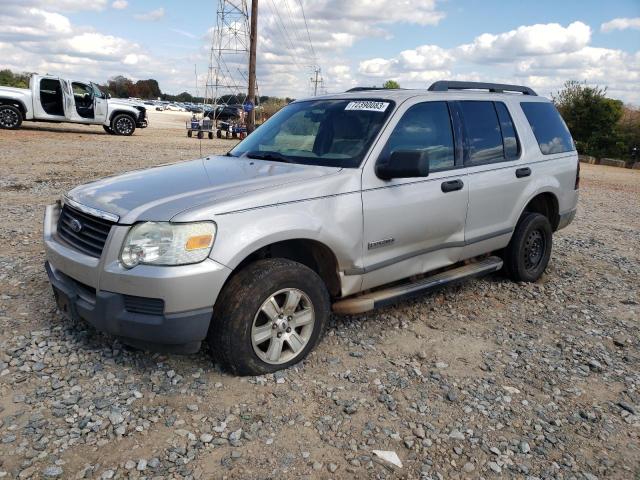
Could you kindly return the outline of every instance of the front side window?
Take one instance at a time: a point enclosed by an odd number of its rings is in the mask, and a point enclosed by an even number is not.
[[[521,102],[522,109],[532,129],[540,148],[542,154],[550,154],[561,153],[576,150],[570,133],[565,123],[556,108],[552,103],[542,102]]]
[[[459,101],[467,136],[468,150],[468,163],[472,165],[504,160],[504,153],[501,129],[493,102],[487,101]]]
[[[421,103],[414,105],[407,110],[394,129],[388,140],[383,156],[387,156],[397,150],[419,150],[426,156],[429,162],[429,171],[435,171],[444,170],[453,168],[455,164],[454,145],[450,113],[446,102],[435,101]]]
[[[393,102],[386,100],[369,100],[315,100],[292,103],[281,110],[234,148],[229,155],[313,165],[352,168],[358,167],[394,106]]]

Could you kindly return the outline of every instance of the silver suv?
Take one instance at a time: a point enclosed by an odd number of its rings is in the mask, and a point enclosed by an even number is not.
[[[131,172],[74,188],[59,203],[46,208],[44,231],[48,273],[60,310],[138,347],[187,353],[196,351],[206,339],[214,356],[236,374],[260,374],[284,368],[302,360],[319,341],[331,311],[344,314],[360,313],[467,278],[502,270],[516,281],[534,282],[543,274],[551,255],[552,233],[573,221],[578,198],[579,164],[571,135],[552,103],[525,86],[437,81],[427,91],[361,89],[291,103],[226,154]]]

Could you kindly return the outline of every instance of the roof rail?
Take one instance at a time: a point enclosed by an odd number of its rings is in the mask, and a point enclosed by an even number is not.
[[[432,91],[467,90],[473,89],[478,90],[487,90],[492,93],[517,92],[521,93],[525,95],[537,96],[537,93],[529,87],[516,85],[490,83],[478,82],[450,81],[435,81],[427,90]]]
[[[345,92],[345,93],[350,92],[369,91],[376,90],[390,90],[383,87],[353,87]],[[393,90],[397,90],[399,89],[395,89]]]

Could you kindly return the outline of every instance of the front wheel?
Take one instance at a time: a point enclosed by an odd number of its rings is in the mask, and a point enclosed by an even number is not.
[[[0,105],[0,128],[5,129],[17,129],[21,126],[22,122],[22,114],[19,109],[12,105]]]
[[[518,223],[511,240],[504,253],[504,267],[507,274],[515,281],[534,282],[540,278],[547,266],[550,259],[552,247],[552,230],[549,220],[543,215],[536,213],[525,213]]]
[[[317,343],[323,332],[330,313],[329,295],[323,281],[314,271],[299,263],[285,259],[264,259],[251,264],[233,276],[222,291],[216,305],[208,338],[214,356],[227,368],[239,375],[260,375],[286,368],[304,359]]]
[[[134,119],[130,115],[126,114],[118,114],[112,119],[111,126],[111,130],[117,135],[128,136],[132,135],[136,127]]]

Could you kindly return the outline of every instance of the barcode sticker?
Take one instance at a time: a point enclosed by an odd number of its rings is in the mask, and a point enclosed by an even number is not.
[[[367,111],[384,112],[388,108],[389,102],[372,101],[351,101],[345,108],[345,110],[356,111]]]

